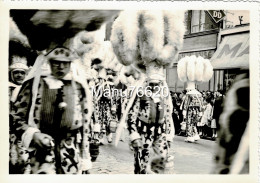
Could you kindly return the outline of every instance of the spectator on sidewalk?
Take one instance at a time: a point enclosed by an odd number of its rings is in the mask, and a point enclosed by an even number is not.
[[[206,105],[206,107],[203,113],[201,120],[199,124],[200,128],[200,133],[202,137],[205,137],[206,133],[208,127],[211,127],[212,113],[213,113],[212,100],[210,97],[208,97],[205,99]]]
[[[217,136],[217,131],[219,131],[220,127],[219,122],[219,118],[223,110],[224,100],[224,98],[221,91],[218,91],[215,99],[213,110],[213,120],[214,118],[216,122],[216,126],[215,139]]]

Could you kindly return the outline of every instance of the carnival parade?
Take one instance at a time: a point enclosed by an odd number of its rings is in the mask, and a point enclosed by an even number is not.
[[[241,174],[249,172],[249,77],[248,64],[242,69],[234,69],[224,63],[220,66],[218,59],[222,62],[228,55],[227,50],[223,51],[228,35],[219,33],[228,17],[226,12],[222,20],[213,21],[211,11],[197,10],[180,11],[172,10],[10,10],[9,25],[9,174],[184,174]],[[245,44],[241,50],[228,49],[238,60],[248,58]],[[217,38],[217,34],[225,35],[219,45],[213,48],[208,45],[217,43],[210,38]],[[243,28],[244,33],[236,35],[244,39],[249,37],[244,30],[249,25],[240,23],[238,28]],[[199,12],[200,22],[204,16],[203,27],[197,29],[194,23]],[[204,45],[209,49],[207,52],[195,51],[196,45]],[[208,39],[199,38],[204,30]]]

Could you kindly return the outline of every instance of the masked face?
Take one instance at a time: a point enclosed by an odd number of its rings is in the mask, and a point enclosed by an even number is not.
[[[154,93],[160,90],[159,86],[160,88],[160,81],[154,80],[153,80],[149,82],[149,86],[151,87],[151,91]]]
[[[116,78],[117,73],[114,71],[110,69],[106,69],[107,80],[111,82],[114,82]]]
[[[54,77],[58,79],[61,79],[70,72],[70,70],[71,62],[67,62],[54,60],[50,60],[50,62],[51,72]]]
[[[27,73],[23,70],[16,70],[12,72],[12,79],[15,84],[20,85],[22,84],[26,74]]]

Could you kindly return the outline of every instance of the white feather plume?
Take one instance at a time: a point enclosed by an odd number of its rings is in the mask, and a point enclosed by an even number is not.
[[[187,56],[183,58],[178,62],[177,71],[179,79],[184,82],[189,81],[193,82],[200,81],[204,82],[209,81],[213,74],[213,68],[209,60],[201,57],[197,57],[194,55],[191,56]]]
[[[195,57],[194,55],[190,57],[188,62],[187,63],[187,77],[189,81],[195,81],[195,73],[196,71],[195,72],[196,67],[195,69],[196,58],[197,60],[196,55]]]
[[[195,71],[196,71],[195,74],[196,81],[203,81],[204,64],[204,58],[203,58],[199,56],[196,60],[196,64],[195,68],[196,66]]]
[[[28,38],[23,34],[21,32],[16,24],[12,18],[9,18],[9,28],[10,26],[9,40],[14,40],[18,41],[26,47],[30,47],[28,40]]]
[[[183,37],[185,30],[183,22],[183,12],[160,11],[156,10],[143,10],[139,11],[125,11],[120,13],[118,18],[115,21],[112,27],[111,40],[115,53],[117,56],[119,61],[125,65],[134,64],[143,71],[145,71],[145,68],[138,67],[141,65],[146,66],[150,63],[156,62],[159,66],[167,66],[174,61],[183,42]]]
[[[125,65],[129,65],[135,61],[137,57],[137,46],[138,38],[137,40],[138,28],[138,11],[136,11],[130,10],[132,11],[122,11],[114,22],[112,26],[111,36],[110,39],[113,45],[113,47],[114,51],[117,56],[118,60],[123,64]]]
[[[150,62],[156,60],[163,47],[164,41],[164,27],[163,16],[162,11],[142,11],[139,16],[139,25],[140,30],[138,38],[139,38],[139,44],[140,52],[142,59],[146,65]]]
[[[184,18],[184,12],[180,11],[163,11],[164,15],[164,44],[163,48],[160,53],[158,60],[160,62],[165,65],[170,65],[176,60],[178,53],[182,46],[184,33],[185,33]]]
[[[209,60],[208,59],[204,59],[204,67],[203,80],[201,80],[205,82],[210,80],[213,74],[213,68]]]
[[[188,80],[187,75],[187,67],[188,57],[185,57],[181,59],[178,63],[177,68],[177,72],[178,76],[181,81],[186,82]]]

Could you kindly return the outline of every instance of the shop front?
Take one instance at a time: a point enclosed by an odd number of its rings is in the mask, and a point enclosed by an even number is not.
[[[245,27],[242,27],[235,29],[224,30],[220,33],[219,38],[220,42],[218,48],[214,54],[211,59],[211,63],[213,67],[214,71],[214,79],[215,77],[213,88],[210,89],[214,91],[219,90],[223,90],[225,93],[229,89],[233,82],[236,76],[244,72],[248,72],[249,68],[249,44],[250,40],[249,31],[249,26]]]

